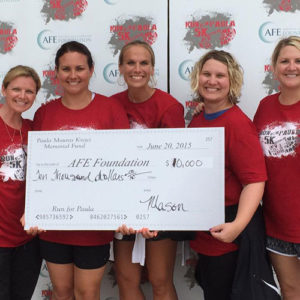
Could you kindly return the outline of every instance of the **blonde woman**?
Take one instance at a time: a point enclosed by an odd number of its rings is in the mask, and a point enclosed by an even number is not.
[[[279,82],[280,92],[266,97],[261,101],[254,118],[254,122],[258,130],[265,157],[269,179],[266,184],[266,188],[263,199],[263,204],[267,238],[267,249],[279,281],[282,295],[284,300],[293,300],[300,299],[300,186],[299,182],[300,170],[300,36],[291,36],[280,41],[275,48],[272,57],[272,66],[275,77]]]
[[[39,77],[35,71],[31,68],[26,66],[18,65],[8,71],[3,80],[2,87],[2,93],[5,100],[4,104],[0,106],[0,132],[1,136],[0,143],[0,299],[3,300],[25,299],[30,300],[34,290],[39,274],[41,263],[39,252],[38,240],[29,235],[27,235],[22,226],[20,220],[24,212],[25,204],[25,180],[27,141],[27,136],[28,132],[32,127],[32,121],[22,118],[22,113],[28,110],[32,105],[41,86]]]
[[[237,105],[243,81],[243,74],[239,65],[230,53],[223,51],[212,50],[201,57],[194,67],[191,77],[191,86],[199,101],[204,103],[204,111],[194,117],[188,127],[225,127],[225,194],[226,222],[222,224],[217,224],[207,232],[198,232],[195,240],[190,242],[191,246],[198,254],[198,263],[196,269],[196,279],[204,291],[205,300],[230,300],[231,298],[239,251],[238,245],[233,242],[243,231],[251,220],[261,201],[267,177],[263,155],[255,127],[249,119]],[[248,263],[246,257],[245,267]],[[246,284],[250,285],[250,281]]]

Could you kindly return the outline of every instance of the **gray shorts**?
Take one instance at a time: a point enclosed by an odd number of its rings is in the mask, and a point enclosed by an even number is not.
[[[300,244],[298,243],[294,243],[285,241],[268,236],[267,235],[266,246],[267,250],[271,252],[279,254],[285,256],[297,257],[300,261]]]

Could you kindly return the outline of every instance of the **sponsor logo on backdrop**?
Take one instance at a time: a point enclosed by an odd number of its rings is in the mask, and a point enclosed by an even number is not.
[[[0,21],[0,53],[5,54],[8,52],[10,52],[15,46],[18,40],[17,35],[17,30],[14,26],[14,24],[8,22],[4,22]]]
[[[106,82],[111,83],[109,84],[114,84],[116,83],[119,76],[119,73],[118,64],[114,63],[110,63],[106,65],[103,70],[103,76]]]
[[[68,21],[72,19],[74,19],[82,15],[82,13],[86,10],[88,3],[86,0],[43,0],[44,4],[41,11],[45,18],[45,22],[46,24],[52,20],[57,20]]]
[[[118,0],[104,0],[104,2],[110,5],[114,5],[118,3],[120,1]]]
[[[51,300],[52,298],[52,286],[50,283],[46,285],[46,289],[42,289],[41,292],[41,296],[43,300]]]
[[[42,83],[41,87],[45,92],[46,93],[45,98],[46,101],[50,99],[56,98],[62,96],[63,94],[63,89],[59,83],[58,79],[56,77],[55,71],[54,69],[49,67],[49,69],[43,70],[42,73],[43,74],[42,79]]]
[[[295,13],[300,10],[300,4],[299,0],[264,0],[263,3],[268,10],[268,15],[270,15],[274,13],[275,12],[280,12],[278,13],[284,12],[288,12]]]
[[[188,101],[185,101],[185,106],[186,112],[185,117],[184,117],[187,123],[188,123],[192,120],[193,116],[193,112],[195,107],[196,107],[198,103],[194,101],[190,100],[186,100]],[[192,96],[191,97],[192,99]]]
[[[196,49],[202,49],[200,48],[208,49],[221,48],[225,46],[231,42],[234,38],[236,34],[236,28],[235,21],[230,14],[220,13],[214,12],[205,15],[199,16],[195,15],[198,13],[193,14],[191,19],[187,20],[184,25],[186,30],[186,34],[183,40],[186,44],[188,48],[189,53]]]
[[[49,275],[47,266],[45,262],[46,261],[43,261],[40,271],[40,276],[44,278],[49,278]]]
[[[181,62],[178,68],[178,71],[179,75],[183,80],[188,81],[191,79],[189,77],[193,69],[195,62],[193,60],[187,59],[189,60],[183,60],[185,61]]]
[[[197,262],[197,257],[196,259],[195,254],[192,254],[191,258],[187,259],[186,262],[186,271],[184,275],[184,280],[187,285],[189,290],[193,289],[196,285],[197,287],[197,282],[195,278],[195,266]]]
[[[128,16],[127,18],[119,17],[115,24],[110,25],[110,29],[111,37],[108,43],[112,50],[115,57],[123,46],[131,41],[138,39],[138,40],[142,40],[152,45],[154,44],[158,36],[157,31],[157,26],[151,17],[146,17]]]
[[[259,36],[262,41],[266,43],[272,43],[276,42],[281,38],[287,37],[293,35],[300,35],[300,26],[298,27],[282,27],[282,23],[281,26],[269,21],[265,22],[260,26],[259,31]]]
[[[117,81],[120,75],[119,69],[117,63],[109,63],[104,67],[103,72],[103,76],[106,82],[113,84],[117,83]],[[155,67],[154,74],[156,80],[159,76],[159,69],[157,68],[156,69]],[[124,83],[125,85],[125,82]]]
[[[271,69],[271,65],[265,65],[264,67],[265,77],[262,83],[268,95],[270,95],[279,91],[279,81],[274,78],[274,74]]]
[[[40,48],[44,50],[47,50],[55,48],[55,49],[59,47],[59,45],[60,45],[68,41],[77,41],[85,44],[91,42],[92,40],[92,35],[70,35],[57,34],[56,32],[52,32],[51,30],[46,29],[39,32],[39,33],[37,37],[37,42]]]

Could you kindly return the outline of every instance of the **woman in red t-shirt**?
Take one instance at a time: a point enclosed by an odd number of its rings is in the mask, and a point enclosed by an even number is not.
[[[89,90],[89,82],[94,70],[94,63],[90,52],[86,46],[76,41],[71,41],[62,45],[56,53],[55,64],[56,75],[63,90],[63,97],[47,102],[38,109],[34,117],[34,130],[62,130],[111,129],[129,128],[128,118],[123,108],[118,102],[96,93]],[[109,231],[54,231],[49,230],[40,234],[41,255],[46,261],[53,288],[53,296],[54,300],[63,299],[81,299],[98,300],[100,296],[100,285],[109,256],[110,242],[113,238],[113,232]]]
[[[32,121],[22,118],[22,113],[28,110],[32,105],[41,86],[39,77],[35,71],[31,68],[26,66],[18,65],[8,71],[3,80],[2,87],[2,93],[5,100],[4,104],[0,106],[0,133],[1,137],[0,142],[0,299],[25,299],[30,300],[34,290],[39,274],[41,263],[38,240],[26,234],[21,224],[20,219],[24,213],[25,201],[25,182],[27,139],[27,135],[32,126]]]
[[[261,101],[254,118],[254,123],[258,130],[266,161],[268,179],[263,199],[263,205],[267,237],[267,249],[279,281],[282,295],[284,300],[300,299],[300,185],[299,181],[300,175],[300,36],[291,36],[280,41],[275,48],[272,57],[272,65],[275,78],[279,81],[280,92],[266,97]]]
[[[137,40],[125,45],[122,49],[119,58],[119,68],[121,76],[127,85],[128,89],[112,96],[120,102],[126,110],[129,120],[131,129],[140,128],[177,128],[185,126],[183,107],[175,98],[159,89],[154,88],[152,84],[154,72],[155,58],[152,48],[145,42]],[[158,232],[151,232],[145,228],[140,232],[147,239],[145,249],[146,253],[145,260],[149,280],[153,289],[153,299],[158,300],[166,299],[171,300],[177,300],[176,291],[173,282],[173,272],[176,255],[177,242],[171,239],[171,233],[163,231]],[[136,261],[132,262],[132,252],[134,247],[135,231],[125,226],[119,230],[125,235],[120,239],[116,238],[114,241],[114,248],[116,276],[119,288],[120,298],[123,300],[140,300],[145,299],[140,287],[142,272],[142,266]]]
[[[196,279],[204,291],[205,300],[229,300],[231,295],[234,276],[237,264],[238,246],[233,243],[250,221],[256,210],[262,198],[265,182],[267,178],[264,159],[255,127],[249,119],[237,105],[242,85],[243,75],[240,67],[229,52],[213,50],[207,53],[195,64],[191,77],[191,86],[196,95],[197,100],[204,103],[204,111],[193,118],[188,127],[225,127],[225,208],[237,208],[237,213],[233,221],[217,225],[206,232],[202,231],[198,232],[195,240],[191,241],[191,246],[198,254],[199,259],[196,269]]]

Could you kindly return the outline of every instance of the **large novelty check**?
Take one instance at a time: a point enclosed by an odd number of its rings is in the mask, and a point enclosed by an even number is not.
[[[74,131],[46,131],[29,133],[25,215],[26,229],[35,226],[50,230],[114,230],[122,224],[138,229],[145,227],[155,230],[205,230],[224,221],[224,128],[186,128],[179,129],[104,130]]]

